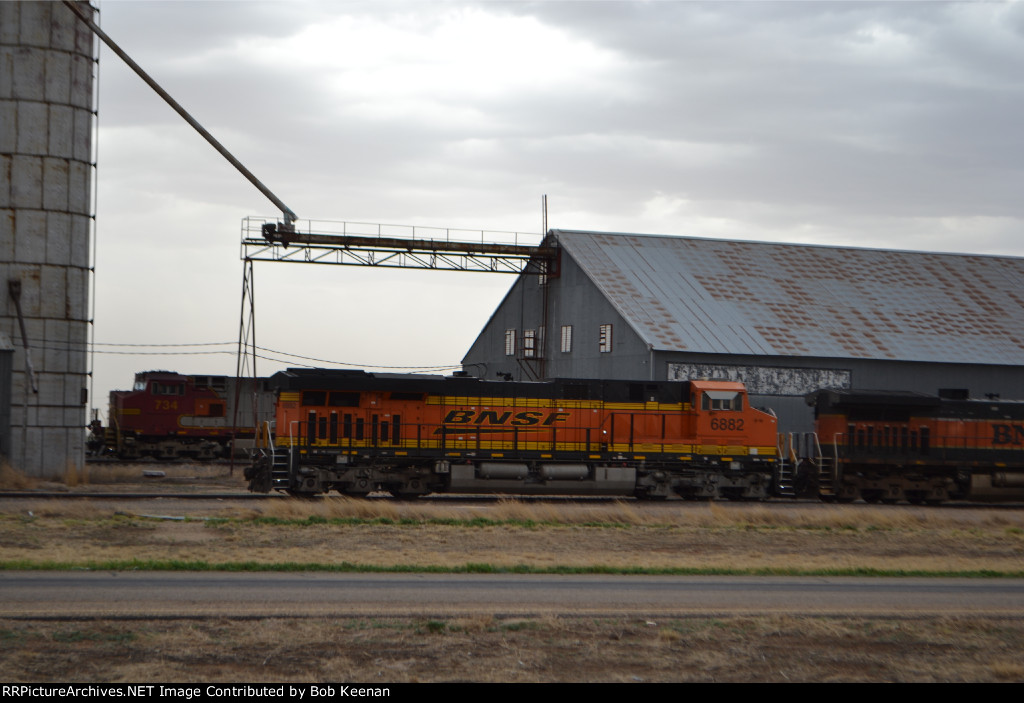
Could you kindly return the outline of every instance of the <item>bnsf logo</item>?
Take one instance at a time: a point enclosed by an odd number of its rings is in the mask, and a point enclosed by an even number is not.
[[[1011,444],[1018,445],[1024,443],[1024,426],[1020,425],[1000,424],[992,424],[993,436],[992,443],[997,445],[1004,444]]]
[[[566,421],[570,414],[566,412],[555,412],[546,414],[538,411],[525,411],[514,414],[510,411],[503,412],[491,411],[452,410],[444,417],[443,424],[484,425],[497,425],[528,426],[540,424],[546,426]]]

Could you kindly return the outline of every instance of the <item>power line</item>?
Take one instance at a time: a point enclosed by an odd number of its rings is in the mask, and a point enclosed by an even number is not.
[[[55,344],[52,339],[41,345],[43,340],[29,340],[33,349],[60,351],[90,351],[96,354],[134,356],[188,356],[211,355],[235,355],[236,341],[157,344],[153,343],[112,343],[104,342]],[[461,364],[433,365],[392,365],[370,364],[333,360],[307,356],[256,346],[257,351],[289,358],[285,359],[262,355],[257,355],[260,359],[277,363],[316,368],[313,364],[301,363],[304,361],[327,365],[360,368],[417,371],[441,371],[461,368]],[[204,351],[185,351],[180,349],[191,347],[214,347],[216,346],[228,346],[233,348]],[[139,349],[140,351],[123,351],[112,349],[99,349],[96,347],[109,347]],[[161,349],[171,349],[175,351],[161,351]],[[148,348],[155,351],[141,351]]]

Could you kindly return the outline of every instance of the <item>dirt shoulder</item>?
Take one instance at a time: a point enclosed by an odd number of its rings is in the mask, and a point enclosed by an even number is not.
[[[8,682],[325,682],[377,685],[408,682],[919,682],[1011,682],[1024,680],[1024,620],[960,619],[903,620],[773,617],[667,619],[663,621],[584,618],[499,619],[485,617],[438,620],[381,618],[221,620],[217,619],[137,621],[0,621],[0,678]]]

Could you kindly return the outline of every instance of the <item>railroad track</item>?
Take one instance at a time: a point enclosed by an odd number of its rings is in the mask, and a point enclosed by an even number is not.
[[[147,491],[113,492],[29,491],[0,491],[0,499],[25,499],[46,500],[55,499],[90,500],[155,500],[240,501],[245,502],[275,500],[309,501],[316,502],[331,499],[334,495],[320,495],[303,498],[296,498],[277,493],[259,494],[244,492],[153,492]],[[399,501],[405,503],[466,505],[491,505],[510,498],[524,504],[609,504],[626,501],[635,506],[653,509],[684,509],[701,505],[706,503],[673,499],[656,502],[611,496],[522,496],[437,494]],[[917,507],[929,511],[947,509],[1021,510],[1024,503],[975,503],[963,501],[945,503],[940,506],[912,506],[907,504],[887,505],[856,503],[839,506],[824,504],[812,499],[770,499],[756,503],[735,503],[727,501],[715,501],[719,505],[755,505],[768,508],[793,506],[808,507],[819,506],[823,509],[902,509]],[[396,502],[394,498],[384,493],[370,495],[358,500]]]

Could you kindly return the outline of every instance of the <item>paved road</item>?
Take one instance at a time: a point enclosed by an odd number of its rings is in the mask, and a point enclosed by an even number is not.
[[[1024,616],[1024,580],[710,577],[554,576],[520,575],[418,575],[102,572],[0,572],[0,617],[65,616],[135,617],[192,615],[215,616],[342,616],[403,615],[442,616],[482,613],[501,615],[540,615],[628,614],[641,616],[790,613],[869,615],[961,615]]]

